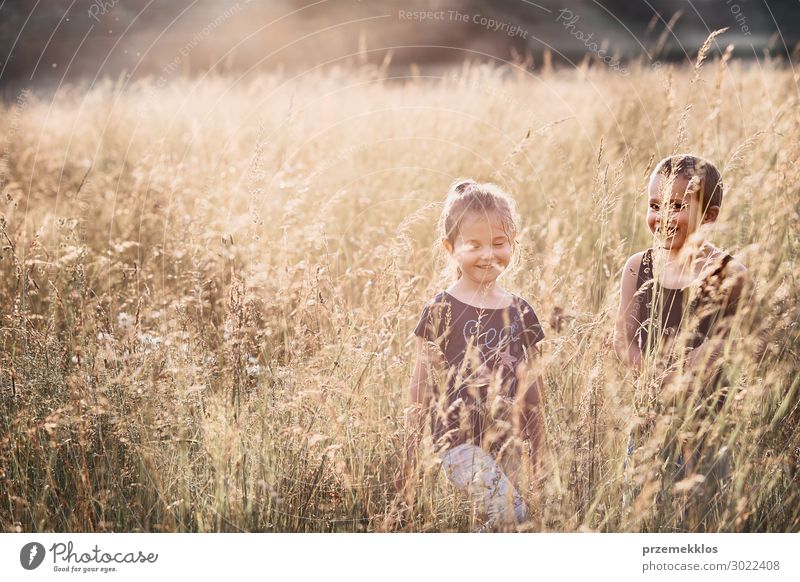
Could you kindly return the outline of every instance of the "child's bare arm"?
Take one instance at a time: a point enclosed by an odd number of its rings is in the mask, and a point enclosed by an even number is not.
[[[404,490],[409,483],[410,479],[416,468],[416,457],[419,444],[424,428],[426,414],[431,393],[431,383],[432,379],[431,368],[433,356],[429,343],[424,338],[418,337],[416,362],[408,389],[408,399],[409,405],[405,411],[405,419],[407,440],[403,460],[403,466],[397,478],[396,485],[399,491]]]
[[[544,385],[539,367],[541,361],[538,356],[534,356],[533,361],[522,367],[522,376],[520,385],[526,386],[522,399],[521,430],[523,437],[529,440],[530,446],[530,461],[535,477],[542,472],[542,449],[544,437],[543,406],[543,397]]]
[[[637,370],[641,365],[642,353],[635,340],[636,331],[638,324],[635,318],[635,306],[634,297],[637,290],[637,276],[644,252],[639,252],[630,257],[623,268],[620,284],[621,290],[620,302],[615,322],[614,347],[618,357],[626,364]]]
[[[430,395],[430,360],[429,347],[425,338],[417,338],[417,354],[415,367],[408,387],[408,407],[406,411],[406,422],[409,438],[409,450],[414,451],[420,440],[424,427],[424,416]]]

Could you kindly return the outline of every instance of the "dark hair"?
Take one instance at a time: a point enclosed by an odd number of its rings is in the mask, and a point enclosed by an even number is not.
[[[687,179],[693,187],[692,193],[697,193],[702,204],[703,215],[712,206],[721,207],[723,195],[723,185],[719,170],[709,160],[689,154],[678,154],[666,158],[659,162],[653,172],[651,179],[659,174],[671,179],[681,176]]]
[[[440,239],[446,239],[454,246],[464,217],[472,213],[478,213],[482,215],[494,214],[499,217],[505,234],[512,243],[518,230],[519,221],[514,200],[497,185],[490,183],[479,183],[471,179],[458,179],[452,183],[447,195],[439,224]],[[459,269],[456,274],[461,275]]]

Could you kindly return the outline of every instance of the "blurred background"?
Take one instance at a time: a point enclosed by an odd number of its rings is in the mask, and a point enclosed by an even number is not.
[[[737,57],[748,59],[790,56],[800,39],[800,3],[795,0],[601,0],[399,0],[0,0],[0,82],[5,98],[15,95],[22,86],[43,88],[81,79],[90,83],[105,76],[131,78],[169,76],[207,71],[249,73],[266,70],[300,70],[355,59],[406,70],[412,63],[423,70],[455,64],[464,60],[515,60],[539,68],[546,50],[551,52],[553,66],[572,66],[588,55],[603,50],[624,62],[633,58],[674,61],[694,56],[710,31],[729,26],[720,48],[734,43]]]

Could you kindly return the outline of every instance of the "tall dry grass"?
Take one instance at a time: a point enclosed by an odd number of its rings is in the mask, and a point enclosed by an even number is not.
[[[0,119],[7,144],[2,189],[0,436],[0,523],[5,531],[434,531],[471,529],[469,511],[430,458],[416,503],[400,517],[392,483],[404,441],[402,417],[413,354],[411,332],[422,306],[443,284],[433,251],[435,223],[447,186],[456,175],[495,181],[516,196],[523,219],[521,267],[504,281],[533,304],[545,326],[546,452],[551,468],[541,487],[520,486],[531,507],[533,531],[797,531],[800,527],[798,483],[798,266],[800,201],[798,75],[782,63],[707,60],[702,68],[633,66],[627,77],[597,66],[531,75],[516,67],[469,64],[436,77],[389,77],[382,68],[341,66],[290,77],[175,79],[164,86],[102,82],[92,87],[64,87],[51,100],[31,94],[5,105]],[[722,217],[712,239],[746,265],[757,286],[734,328],[740,340],[725,351],[731,392],[721,413],[708,415],[690,397],[670,408],[659,395],[652,373],[635,378],[620,368],[610,342],[625,257],[651,244],[644,220],[646,176],[657,159],[680,150],[696,152],[718,162],[726,185]],[[713,454],[728,447],[732,479],[720,496],[698,479],[670,480],[675,444],[703,436]],[[627,434],[645,423],[632,464],[624,468]]]

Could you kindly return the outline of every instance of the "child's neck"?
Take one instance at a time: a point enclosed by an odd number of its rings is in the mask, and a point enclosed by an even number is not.
[[[677,249],[662,249],[661,258],[665,275],[672,279],[679,279],[693,280],[702,274],[709,260],[714,255],[715,247],[705,240],[697,244],[688,243]]]
[[[664,258],[668,264],[676,266],[688,267],[694,263],[699,259],[703,259],[707,257],[713,246],[704,241],[697,243],[687,243],[676,249],[672,248],[668,249],[664,249]]]
[[[446,290],[458,299],[464,299],[467,304],[481,304],[478,306],[493,307],[501,303],[506,304],[509,293],[500,286],[496,280],[490,283],[477,283],[463,276]]]

